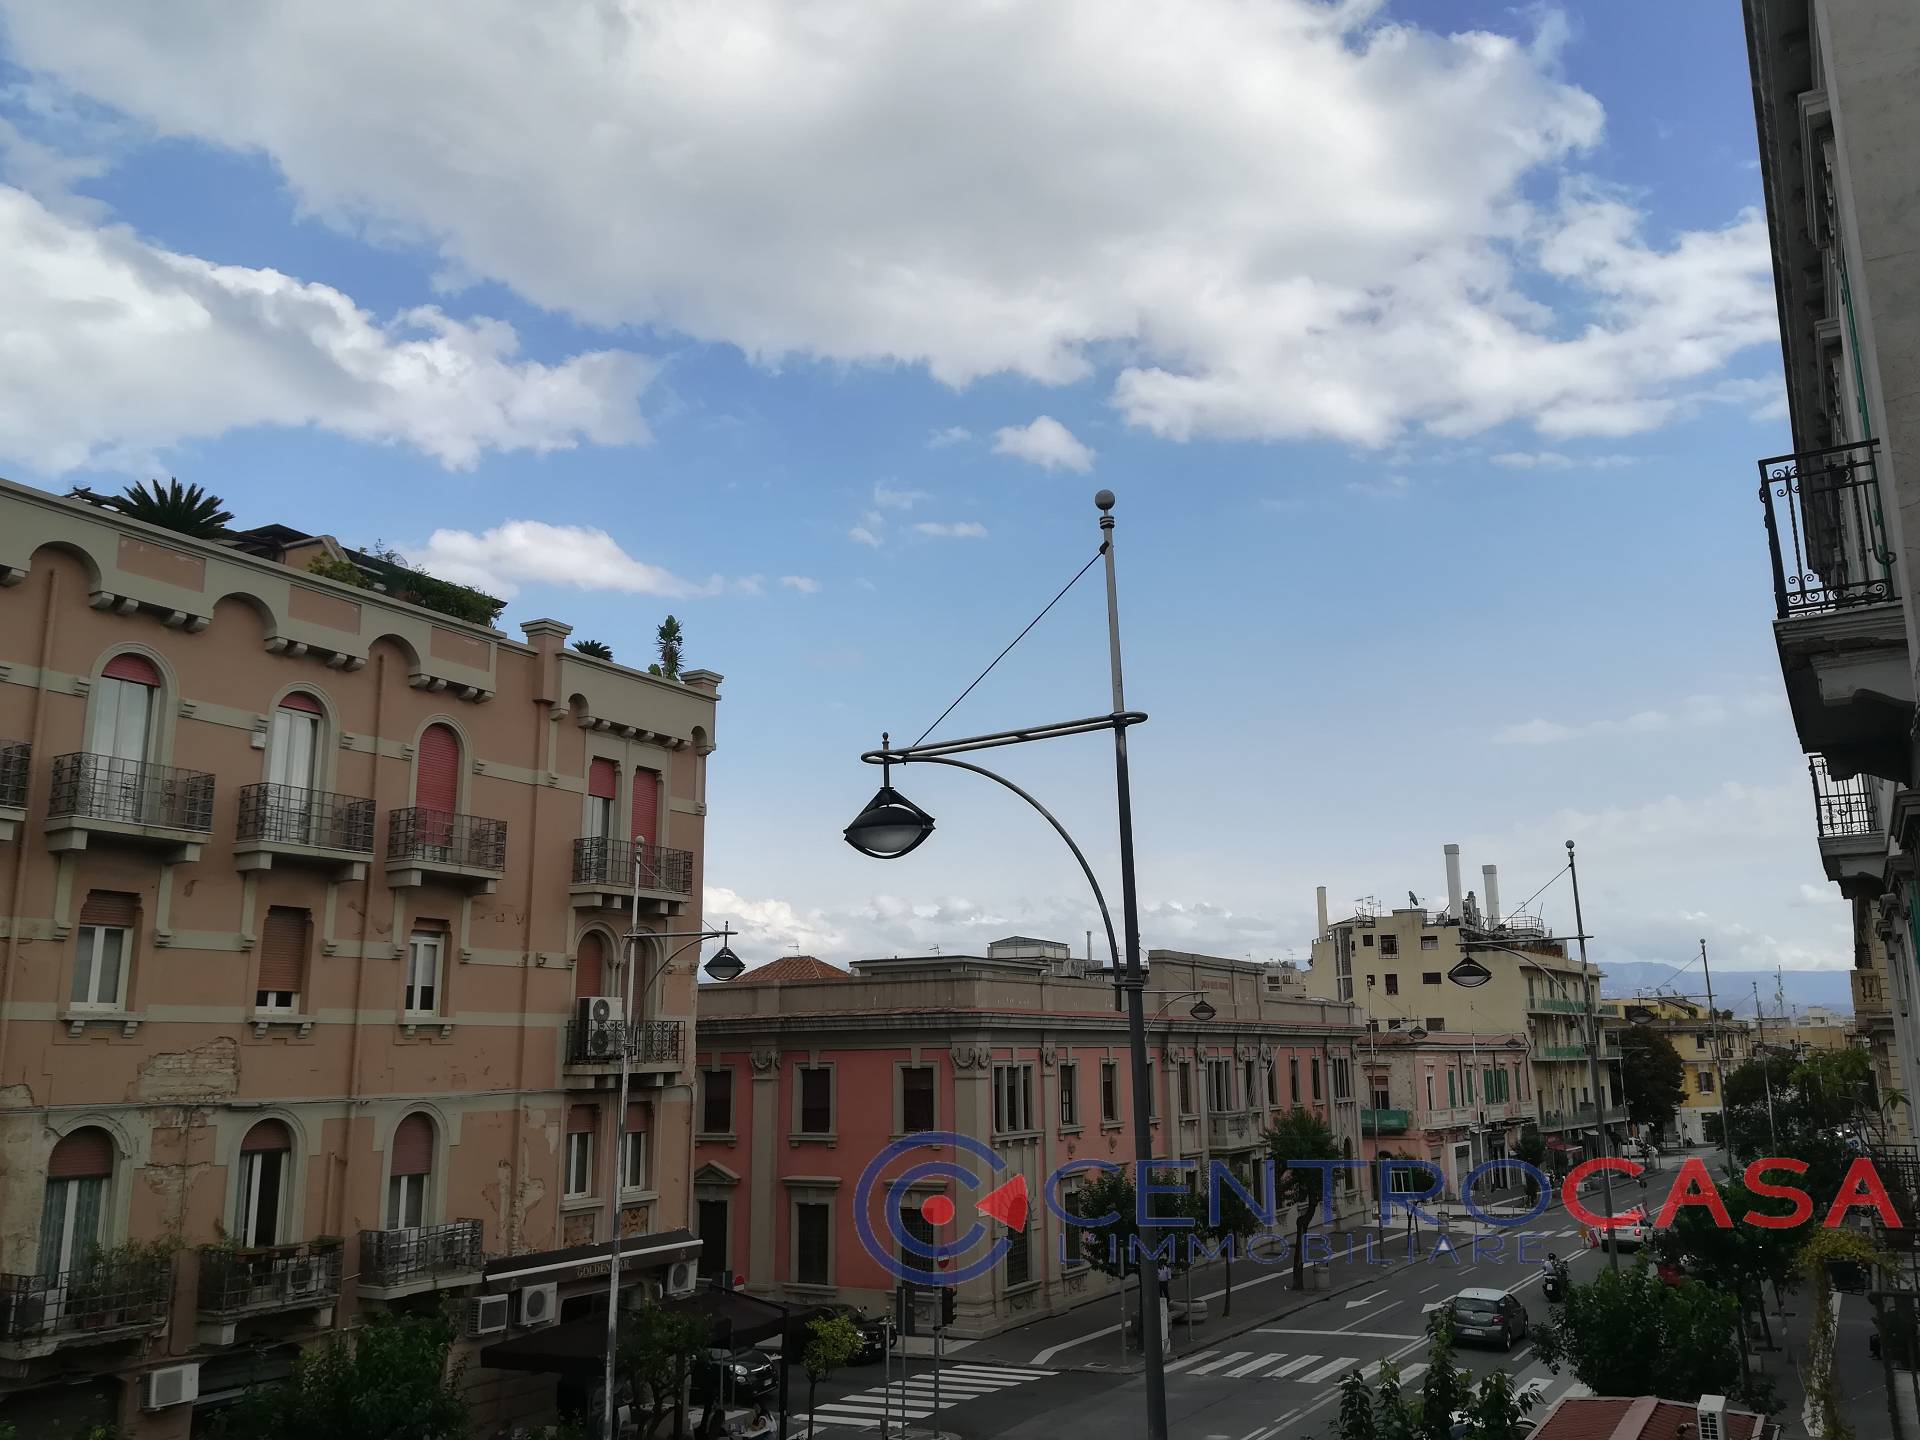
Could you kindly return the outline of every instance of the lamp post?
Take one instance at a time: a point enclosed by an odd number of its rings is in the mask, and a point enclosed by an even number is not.
[[[639,929],[639,902],[644,863],[644,838],[635,835],[630,924],[625,938],[622,989],[622,1032],[619,1038],[619,1078],[608,1192],[610,1224],[608,1307],[604,1368],[603,1437],[609,1440],[615,1435],[617,1326],[623,1237],[619,1232],[621,1175],[626,1135],[630,1050],[637,1015],[643,1013],[653,985],[680,954],[711,939],[722,939],[722,946],[707,964],[708,973],[717,979],[732,980],[745,968],[729,945],[732,929],[653,933]],[[641,987],[634,984],[642,939],[679,939],[685,941]],[[781,1440],[785,1440],[785,1399],[783,1395]]]
[[[883,786],[844,832],[849,845],[870,857],[888,859],[903,857],[924,842],[934,828],[933,817],[894,791],[889,779],[893,765],[932,763],[966,770],[994,781],[1023,799],[1047,821],[1073,854],[1093,892],[1107,935],[1117,988],[1125,997],[1130,1055],[1136,1162],[1144,1170],[1152,1161],[1144,984],[1139,952],[1139,928],[1127,729],[1148,719],[1144,713],[1126,710],[1118,614],[1112,491],[1102,489],[1096,495],[1106,587],[1111,706],[1108,713],[1079,720],[894,749],[885,735],[882,749],[865,753],[862,760],[883,768]],[[958,754],[1104,730],[1113,733],[1124,940],[1124,955],[1100,886],[1085,856],[1064,827],[1036,798],[1009,780],[981,766],[951,758]],[[1157,1326],[1144,1325],[1147,1440],[1168,1440],[1164,1362],[1164,1338]]]

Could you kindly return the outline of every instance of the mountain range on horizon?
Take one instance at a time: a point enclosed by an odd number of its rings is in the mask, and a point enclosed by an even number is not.
[[[1764,1019],[1774,1019],[1780,1012],[1779,996],[1783,995],[1787,1013],[1813,1004],[1848,1014],[1852,1012],[1850,971],[1843,970],[1715,971],[1713,988],[1715,1007],[1745,1018],[1755,1015],[1755,985]],[[1684,995],[1704,1001],[1705,987],[1698,967],[1687,966],[1677,975],[1673,966],[1657,962],[1637,961],[1605,965],[1602,995],[1609,999],[1630,998],[1639,994],[1663,993]]]

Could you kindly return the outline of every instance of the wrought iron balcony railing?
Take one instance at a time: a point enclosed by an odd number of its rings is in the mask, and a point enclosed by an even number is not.
[[[360,1283],[364,1286],[387,1288],[479,1271],[484,1262],[482,1221],[475,1219],[462,1219],[438,1225],[380,1230],[363,1230],[360,1234]]]
[[[0,807],[25,808],[31,756],[31,746],[26,742],[0,739]]]
[[[206,833],[210,831],[215,778],[209,774],[103,755],[80,752],[54,758],[48,814],[50,818],[80,818]]]
[[[1786,619],[1896,600],[1893,560],[1877,481],[1876,440],[1760,460],[1760,492],[1768,536],[1778,619]]]
[[[623,1041],[629,1064],[658,1064],[678,1061],[683,1057],[685,1022],[678,1020],[656,1020],[629,1024],[619,1021],[596,1023],[575,1021],[568,1024],[567,1055],[569,1064],[588,1065],[618,1062]]]
[[[277,784],[260,783],[244,786],[240,792],[237,837],[240,841],[304,845],[359,854],[372,854],[375,813],[371,799]]]
[[[392,810],[390,817],[388,861],[455,865],[493,871],[503,871],[507,828],[505,821],[417,807]]]
[[[1858,775],[1844,781],[1832,778],[1824,756],[1815,755],[1809,758],[1809,772],[1814,794],[1818,835],[1823,839],[1877,835],[1879,828],[1872,791],[1867,776]]]
[[[325,1305],[338,1296],[341,1287],[343,1244],[338,1238],[283,1246],[232,1248],[204,1247],[200,1253],[198,1310],[202,1315],[230,1316],[242,1313]]]
[[[165,1322],[171,1298],[172,1269],[169,1261],[152,1258],[122,1260],[103,1257],[65,1271],[46,1275],[0,1274],[0,1341],[30,1341],[81,1332],[159,1326]]]
[[[683,895],[690,894],[692,887],[693,855],[691,851],[609,838],[584,837],[574,840],[573,883],[577,885],[597,885],[619,890],[631,889],[635,879],[635,855],[639,853],[639,878],[641,889]]]

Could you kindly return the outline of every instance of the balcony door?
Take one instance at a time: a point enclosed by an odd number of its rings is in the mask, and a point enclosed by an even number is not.
[[[269,741],[268,782],[275,787],[269,801],[274,828],[281,838],[303,843],[324,842],[324,837],[315,837],[312,793],[316,786],[316,763],[319,747],[322,713],[317,702],[303,693],[293,692],[283,698],[274,713]]]
[[[460,741],[450,726],[435,723],[422,732],[419,744],[415,794],[415,807],[426,813],[416,817],[418,839],[429,852],[429,857],[445,861],[452,858],[453,836],[453,814],[457,808],[461,753]]]
[[[160,676],[150,661],[133,654],[120,654],[108,663],[94,688],[88,750],[93,754],[133,765],[144,763],[149,755],[156,696],[160,687]]]
[[[282,1197],[291,1140],[283,1124],[271,1120],[254,1125],[245,1138],[241,1150],[235,1236],[243,1246],[272,1246],[280,1243]]]
[[[70,1274],[84,1265],[100,1245],[104,1204],[113,1162],[113,1143],[105,1131],[87,1127],[61,1138],[50,1156],[42,1209],[37,1272],[43,1291],[44,1319],[50,1326],[63,1316]]]

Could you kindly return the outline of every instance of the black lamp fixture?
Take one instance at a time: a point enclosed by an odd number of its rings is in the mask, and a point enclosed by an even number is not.
[[[1429,1032],[1423,1027],[1415,1025],[1406,1032],[1409,1038],[1417,1042],[1428,1038]]]
[[[1506,1048],[1517,1051],[1523,1051],[1528,1048],[1526,1041],[1516,1036],[1517,1037],[1510,1037],[1505,1043]]]
[[[1218,1013],[1215,1007],[1202,997],[1192,1006],[1189,1013],[1193,1019],[1204,1024],[1212,1021]]]
[[[731,982],[743,973],[746,967],[729,945],[723,943],[722,947],[711,957],[704,967],[708,976],[714,980],[722,983]]]
[[[869,858],[890,859],[903,857],[924,842],[936,827],[933,817],[898,793],[890,784],[890,763],[883,766],[883,784],[869,803],[843,832],[848,844]],[[890,736],[883,733],[883,751],[890,745]]]
[[[1649,1007],[1638,1005],[1626,1005],[1623,1010],[1623,1015],[1630,1024],[1643,1026],[1653,1022],[1656,1017],[1654,1011]]]
[[[1447,972],[1447,980],[1464,988],[1477,988],[1489,982],[1493,977],[1491,970],[1468,955]]]

